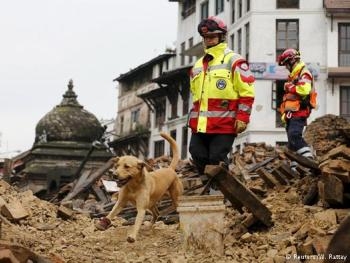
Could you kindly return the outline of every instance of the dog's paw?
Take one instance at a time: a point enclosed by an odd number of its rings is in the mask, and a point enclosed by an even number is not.
[[[129,243],[134,243],[135,242],[135,238],[130,236],[129,236],[128,235],[127,240]]]
[[[107,229],[111,226],[111,220],[106,217],[103,217],[99,219],[100,220],[95,221],[95,227],[99,230],[103,231]]]

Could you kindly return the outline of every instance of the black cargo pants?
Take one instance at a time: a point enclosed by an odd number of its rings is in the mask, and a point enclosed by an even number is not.
[[[227,166],[229,165],[228,156],[232,148],[232,145],[235,139],[236,135],[232,134],[216,134],[196,133],[192,133],[189,147],[189,151],[196,166],[200,174],[203,174],[205,166],[209,164],[214,165],[224,162]]]

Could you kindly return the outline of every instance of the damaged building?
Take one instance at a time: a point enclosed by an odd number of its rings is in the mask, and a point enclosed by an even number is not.
[[[38,196],[46,199],[53,195],[65,184],[72,182],[81,174],[85,172],[91,172],[99,167],[107,161],[113,155],[103,144],[104,131],[105,129],[94,115],[86,110],[78,103],[76,94],[73,90],[73,81],[70,79],[67,91],[63,94],[63,98],[61,102],[50,111],[37,123],[35,131],[35,141],[29,154],[26,158],[26,164],[24,170],[20,173],[21,178],[20,183],[22,188],[31,190]]]
[[[165,121],[166,106],[166,95],[168,91],[164,89],[160,89],[160,85],[151,80],[159,77],[164,72],[168,71],[174,67],[175,59],[176,55],[173,50],[168,50],[167,52],[158,56],[120,76],[113,80],[118,82],[118,108],[115,126],[115,138],[109,145],[114,148],[116,155],[121,155],[130,154],[138,157],[142,159],[147,158],[150,154],[150,148],[149,143],[151,134],[154,126],[161,127]],[[164,141],[159,134],[159,129],[156,133],[158,140],[155,144],[155,152],[151,151],[151,155],[156,157],[164,154],[163,145]]]

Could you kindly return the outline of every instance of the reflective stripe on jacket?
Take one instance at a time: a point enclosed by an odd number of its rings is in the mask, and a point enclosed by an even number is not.
[[[239,55],[228,49],[226,43],[221,43],[213,47],[205,50],[206,55],[199,59],[192,68],[190,81],[191,87],[190,87],[193,99],[193,106],[189,118],[189,125],[193,132],[214,133],[236,133],[234,126],[235,119],[239,119],[248,123],[252,105],[254,100],[254,77],[250,71],[247,62]]]

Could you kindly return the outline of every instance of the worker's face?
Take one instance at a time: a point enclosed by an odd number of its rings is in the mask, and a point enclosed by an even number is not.
[[[203,42],[205,47],[208,48],[212,47],[218,44],[219,42],[219,34],[206,34],[208,35],[203,35]]]

